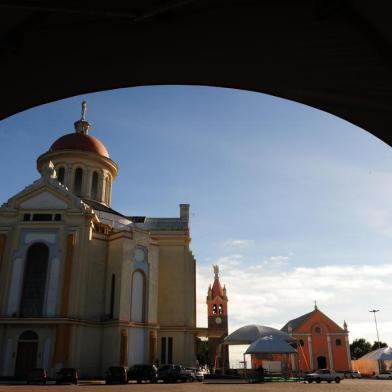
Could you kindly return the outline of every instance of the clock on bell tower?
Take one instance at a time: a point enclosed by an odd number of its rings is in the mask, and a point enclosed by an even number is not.
[[[221,286],[219,278],[219,269],[218,265],[214,265],[214,282],[212,286],[210,285],[208,289],[207,299],[206,301],[208,308],[208,327],[210,336],[208,340],[209,364],[217,368],[228,368],[229,363],[228,352],[228,347],[222,345],[223,340],[228,334],[228,310],[227,305],[228,299],[226,293],[226,287]]]

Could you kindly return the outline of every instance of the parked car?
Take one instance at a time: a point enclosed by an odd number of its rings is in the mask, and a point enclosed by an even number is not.
[[[162,380],[164,382],[175,382],[179,381],[184,382],[189,381],[193,381],[193,377],[189,371],[185,370],[185,368],[179,365],[163,365],[165,366],[161,366],[158,370],[158,380]]]
[[[358,371],[353,371],[349,373],[348,374],[348,378],[357,379],[362,378],[362,376],[360,372]]]
[[[42,368],[34,368],[28,373],[27,378],[27,382],[28,384],[35,383],[39,383],[46,384],[47,380],[47,374],[46,369]]]
[[[192,379],[192,381],[196,381],[197,380],[196,376],[197,370],[197,368],[193,368],[187,367],[186,366],[185,371],[189,373],[189,374]]]
[[[342,373],[336,373],[328,369],[320,369],[316,371],[305,375],[305,380],[311,383],[314,381],[318,383],[325,381],[329,383],[333,381],[337,382],[335,383],[340,383],[340,381],[344,378],[344,374]]]
[[[106,384],[117,383],[125,384],[128,383],[127,370],[125,367],[118,366],[114,366],[112,367],[108,367],[110,368],[106,371],[106,375],[105,380]]]
[[[57,372],[56,380],[56,384],[69,383],[77,384],[78,382],[78,373],[76,369],[74,368],[61,368],[59,372]]]
[[[374,378],[379,379],[388,380],[392,380],[392,372],[380,372],[380,373],[374,376]]]
[[[154,365],[136,364],[138,365],[133,365],[128,371],[128,380],[134,380],[138,382],[139,383],[143,381],[148,381],[152,383],[156,383],[157,381],[157,369]]]

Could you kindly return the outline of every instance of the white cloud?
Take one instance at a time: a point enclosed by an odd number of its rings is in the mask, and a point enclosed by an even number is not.
[[[226,248],[229,248],[230,250],[237,249],[241,249],[248,248],[254,244],[254,240],[248,239],[229,239],[223,242],[223,246]]]
[[[231,331],[245,324],[256,323],[280,328],[289,320],[312,310],[314,300],[318,301],[319,308],[341,326],[345,319],[349,326],[351,340],[362,336],[372,341],[376,339],[373,319],[369,315],[368,310],[376,307],[381,310],[377,315],[379,319],[380,338],[392,345],[392,315],[390,311],[392,307],[392,287],[390,283],[392,276],[392,264],[354,266],[354,265],[329,265],[310,267],[292,267],[288,266],[289,256],[274,256],[255,264],[246,264],[245,258],[238,253],[217,259],[216,263],[220,265],[221,284],[226,284],[229,301],[229,327]],[[205,299],[208,286],[213,280],[213,272],[210,266],[200,265],[197,272],[198,324],[205,327],[207,320]]]

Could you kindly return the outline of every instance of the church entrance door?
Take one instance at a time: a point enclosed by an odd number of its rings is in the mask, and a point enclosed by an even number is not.
[[[25,378],[30,370],[36,367],[36,362],[38,346],[38,338],[37,334],[31,331],[26,331],[20,336],[18,344],[16,361],[15,366],[15,376],[18,377]]]
[[[319,356],[317,359],[317,365],[318,369],[323,369],[327,368],[327,362],[326,357],[322,356]]]

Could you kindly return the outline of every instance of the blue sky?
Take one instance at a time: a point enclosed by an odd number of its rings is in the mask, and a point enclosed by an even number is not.
[[[300,104],[258,93],[218,88],[175,86],[151,86],[89,94],[37,107],[0,122],[0,174],[7,184],[0,189],[0,200],[4,201],[37,178],[35,161],[59,136],[73,131],[73,122],[80,117],[80,102],[86,98],[88,105],[87,119],[92,123],[91,134],[102,140],[121,170],[113,189],[113,208],[127,214],[155,216],[178,216],[178,203],[191,203],[192,249],[198,260],[198,325],[206,325],[204,301],[207,287],[213,277],[211,263],[221,264],[221,279],[228,287],[231,329],[252,322],[280,327],[288,320],[312,310],[313,300],[318,300],[320,309],[340,324],[346,319],[353,338],[362,336],[375,340],[375,330],[369,309],[380,308],[380,338],[392,344],[391,290],[389,283],[392,276],[392,149],[372,135],[334,116]]]

